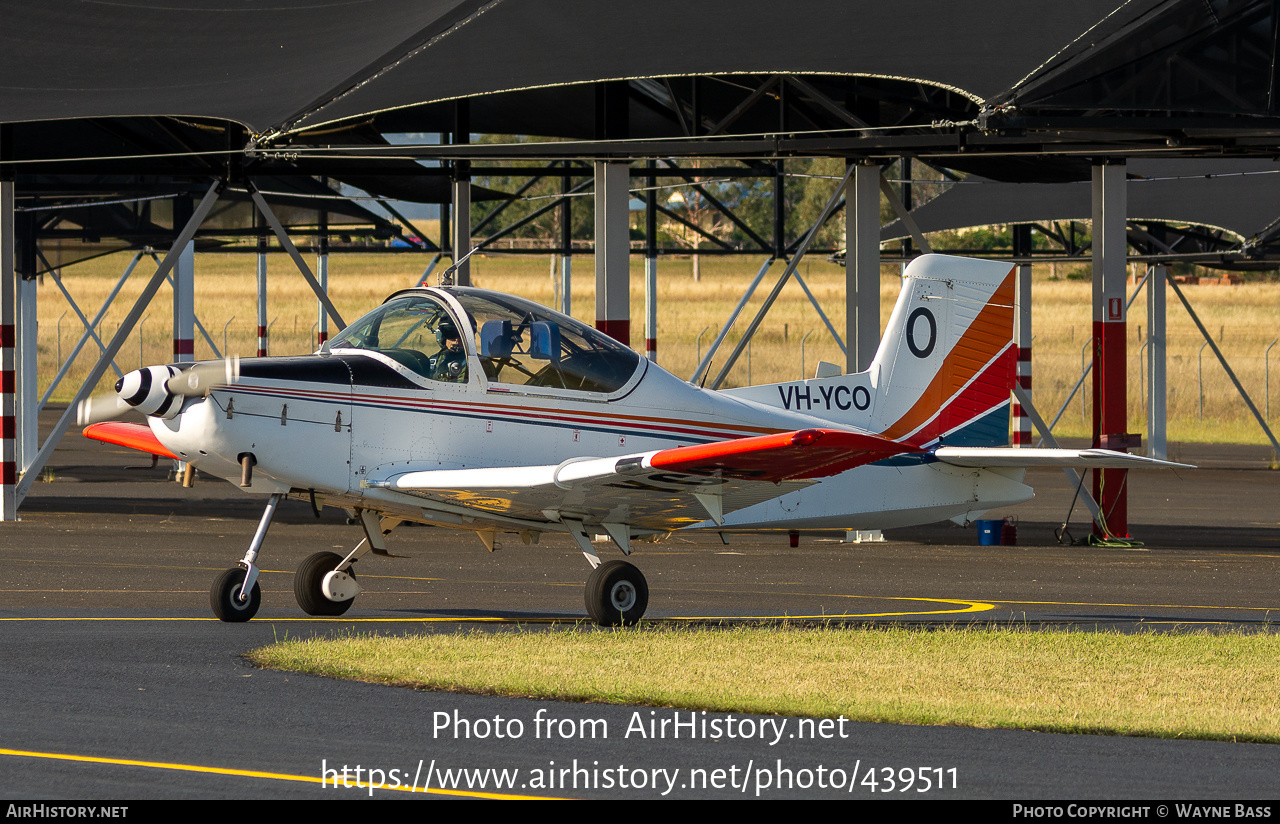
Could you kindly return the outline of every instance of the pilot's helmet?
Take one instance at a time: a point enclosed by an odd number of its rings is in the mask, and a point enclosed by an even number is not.
[[[453,321],[446,319],[440,322],[436,329],[436,339],[440,346],[445,346],[447,340],[456,338],[460,340],[461,338]]]

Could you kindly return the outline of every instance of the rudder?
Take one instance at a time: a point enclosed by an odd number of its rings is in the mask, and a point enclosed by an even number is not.
[[[1016,351],[1013,345],[1015,267],[1008,263],[928,254],[913,261],[904,274],[904,286],[871,367],[878,393],[871,430],[889,439],[923,447],[934,445],[999,446],[1008,444],[1010,390],[1013,386]]]

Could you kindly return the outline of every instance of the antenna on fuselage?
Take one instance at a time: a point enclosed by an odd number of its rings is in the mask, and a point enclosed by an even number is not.
[[[452,264],[441,273],[438,286],[450,286],[455,285],[453,280],[456,270],[477,251],[480,249],[483,244],[479,244],[473,248],[463,256]]]

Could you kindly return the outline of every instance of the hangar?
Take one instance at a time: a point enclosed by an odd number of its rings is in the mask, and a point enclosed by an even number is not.
[[[76,399],[90,392],[165,279],[175,276],[175,358],[189,357],[195,333],[185,257],[223,201],[239,199],[239,230],[273,233],[325,303],[324,289],[290,240],[279,192],[312,195],[296,225],[327,238],[335,220],[360,219],[386,235],[398,230],[321,196],[316,180],[344,181],[379,196],[450,202],[448,238],[415,241],[458,254],[474,245],[471,203],[489,195],[471,186],[472,162],[496,159],[511,176],[562,178],[564,192],[592,190],[595,204],[596,324],[629,343],[627,210],[632,178],[736,174],[772,181],[773,232],[743,227],[753,249],[789,263],[773,290],[781,290],[821,223],[841,209],[846,214],[846,370],[866,367],[879,335],[880,194],[885,190],[916,250],[929,248],[922,231],[946,204],[912,206],[908,186],[891,187],[882,170],[902,158],[1000,185],[1031,187],[1026,211],[991,197],[1018,224],[1080,215],[1083,187],[1093,228],[1094,442],[1119,448],[1134,443],[1125,430],[1125,270],[1133,240],[1144,242],[1152,317],[1163,317],[1164,262],[1177,259],[1247,267],[1276,259],[1280,213],[1252,212],[1245,237],[1195,231],[1171,238],[1164,219],[1243,227],[1226,212],[1250,185],[1265,186],[1280,134],[1276,62],[1280,11],[1270,0],[1090,0],[1072,4],[996,1],[904,7],[872,2],[767,4],[657,1],[627,11],[581,0],[278,0],[268,5],[239,0],[118,5],[5,0],[0,43],[0,418],[0,517],[12,519],[31,481],[71,422],[69,412],[42,448],[34,439],[31,280],[48,261],[60,213],[89,203],[106,214],[80,235],[120,238],[164,235],[167,248],[141,299],[104,351]],[[846,171],[811,230],[788,238],[781,209],[789,158],[839,157]],[[1198,180],[1212,173],[1220,210],[1182,184],[1167,198],[1168,215],[1133,215],[1129,195],[1144,163],[1173,163],[1170,179]],[[1094,481],[1114,491],[1100,502],[1118,533],[1126,522],[1123,485]],[[176,193],[167,222],[149,221],[141,199]],[[1258,163],[1254,177],[1204,171],[1206,161]],[[474,134],[538,135],[537,142],[471,143]],[[396,141],[393,135],[439,132],[449,139],[430,145]],[[1063,190],[1045,186],[1071,186],[1067,214],[1044,210]],[[50,199],[61,211],[22,206],[28,197]],[[694,157],[716,161],[694,172],[683,162]],[[649,196],[646,221],[651,228],[659,205]],[[1164,352],[1152,345],[1152,381]],[[1026,229],[1015,253],[1030,257]],[[646,260],[658,255],[650,227]]]

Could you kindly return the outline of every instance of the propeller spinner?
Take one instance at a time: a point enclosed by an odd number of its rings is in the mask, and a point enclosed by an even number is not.
[[[172,365],[146,367],[126,374],[116,382],[113,393],[94,396],[82,402],[78,408],[77,419],[81,426],[116,418],[131,408],[147,415],[169,419],[175,417],[182,408],[182,398],[205,396],[215,387],[233,384],[239,377],[239,358],[234,357],[224,360],[196,364],[184,370]]]

